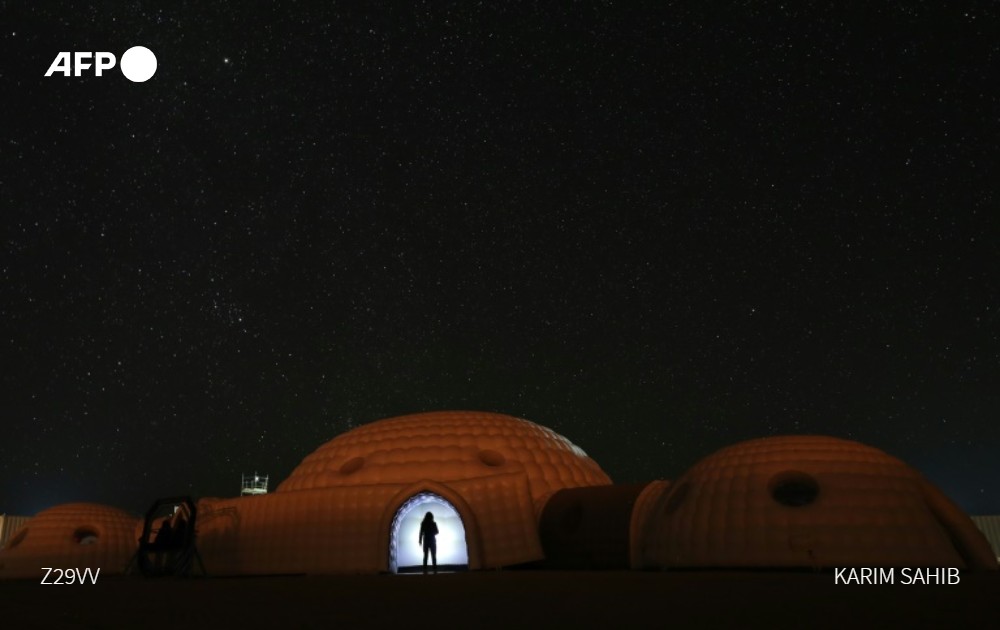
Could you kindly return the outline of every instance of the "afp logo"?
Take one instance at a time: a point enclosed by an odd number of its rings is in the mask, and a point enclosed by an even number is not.
[[[80,77],[92,70],[94,76],[101,77],[104,71],[114,68],[116,64],[115,54],[108,52],[59,52],[46,73],[46,78],[60,73],[65,77],[73,76]],[[120,68],[125,77],[133,82],[144,82],[151,78],[157,69],[157,60],[152,51],[142,46],[135,46],[125,51],[121,58]]]

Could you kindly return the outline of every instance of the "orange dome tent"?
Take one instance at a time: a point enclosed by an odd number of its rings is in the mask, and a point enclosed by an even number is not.
[[[636,567],[756,567],[923,566],[997,569],[988,544],[966,515],[914,469],[879,450],[856,442],[821,436],[785,436],[752,440],[727,447],[701,460],[662,494],[638,533],[641,549],[633,558]]]
[[[476,569],[514,565],[544,558],[536,520],[551,493],[565,488],[610,484],[610,479],[584,452],[562,436],[529,421],[494,413],[452,411],[408,415],[367,424],[331,440],[306,457],[273,494],[224,500],[200,501],[199,547],[209,574],[374,572],[391,571],[417,564],[419,518],[427,511],[434,511],[442,527],[438,562]]]
[[[0,576],[12,578],[23,577],[46,577],[44,567],[100,570],[100,575],[123,574],[136,547],[135,529],[140,520],[117,508],[91,503],[70,503],[44,510],[30,520],[11,537],[0,553]]]

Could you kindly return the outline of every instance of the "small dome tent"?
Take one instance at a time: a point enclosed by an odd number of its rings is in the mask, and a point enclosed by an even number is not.
[[[0,552],[0,577],[9,578],[45,577],[43,567],[78,568],[100,569],[100,575],[123,574],[137,546],[137,540],[134,535],[136,524],[142,520],[114,507],[90,503],[71,503],[53,507],[39,513],[15,533]]]
[[[640,552],[632,558],[639,568],[718,567],[944,566],[977,569],[996,569],[996,564],[988,545],[967,516],[914,469],[879,450],[856,442],[821,436],[784,436],[756,439],[726,447],[698,462],[659,497],[640,530]]]
[[[199,502],[199,546],[208,573],[220,574],[307,573],[368,573],[396,570],[412,562],[420,519],[427,510],[442,518],[439,542],[456,551],[451,561],[439,548],[439,563],[463,565],[473,569],[507,566],[543,559],[536,520],[549,496],[560,489],[611,484],[609,477],[582,450],[551,430],[528,421],[500,414],[464,411],[447,411],[416,414],[373,422],[336,437],[309,455],[271,495]]]

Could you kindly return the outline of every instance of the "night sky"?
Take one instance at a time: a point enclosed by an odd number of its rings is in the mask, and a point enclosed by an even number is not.
[[[859,440],[908,461],[971,513],[1000,513],[1000,197],[997,193],[1000,128],[1000,42],[995,5],[903,2],[892,9],[799,8],[800,3],[570,3],[411,3],[359,10],[328,3],[97,3],[2,5],[0,192],[0,327],[0,513],[28,514],[68,501],[98,501],[140,513],[159,495],[234,496],[242,473],[269,473],[273,489],[313,449],[346,430],[385,417],[426,410],[473,409],[509,413],[550,427],[580,445],[617,483],[676,477],[697,460],[732,442],[767,435],[814,433]],[[59,51],[112,51],[117,57],[134,44],[151,48],[160,65],[148,83],[131,83],[117,67],[101,77],[43,77]]]

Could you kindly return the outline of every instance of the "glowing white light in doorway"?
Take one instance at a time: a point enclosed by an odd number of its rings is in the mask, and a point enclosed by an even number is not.
[[[390,545],[390,571],[397,572],[400,567],[422,566],[423,560],[423,546],[418,542],[421,522],[428,511],[433,513],[439,532],[437,539],[437,565],[468,565],[468,555],[464,524],[454,506],[441,496],[428,492],[418,494],[407,501],[400,507],[393,521]],[[428,556],[428,567],[432,559]]]

